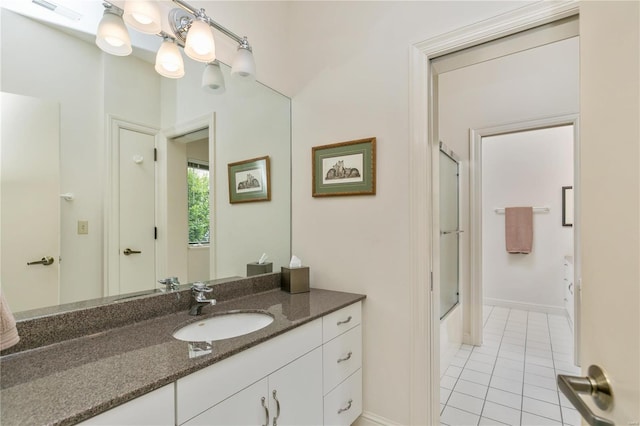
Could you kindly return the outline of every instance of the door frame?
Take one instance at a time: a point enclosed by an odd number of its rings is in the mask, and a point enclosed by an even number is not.
[[[575,1],[565,2],[538,2],[472,25],[414,44],[410,47],[409,64],[410,152],[409,175],[410,211],[410,311],[411,318],[410,342],[410,424],[439,424],[439,308],[437,303],[439,296],[439,282],[438,269],[439,255],[436,236],[439,223],[437,207],[438,166],[437,162],[439,146],[436,103],[434,91],[434,75],[431,62],[435,58],[568,17],[579,14],[579,4]]]
[[[211,112],[183,122],[162,130],[158,138],[158,150],[159,154],[158,163],[159,170],[158,179],[158,224],[159,228],[158,237],[158,266],[159,276],[186,276],[187,272],[186,261],[184,267],[179,270],[168,270],[169,258],[169,241],[167,237],[167,230],[169,226],[168,213],[169,205],[167,195],[168,187],[168,161],[167,156],[170,140],[208,127],[210,182],[210,192],[209,196],[210,212],[210,226],[209,265],[210,277],[215,277],[217,269],[216,258],[216,224],[217,218],[215,214],[216,208],[215,200],[217,195],[215,191],[216,185],[216,175],[215,126],[216,112]],[[185,204],[184,209],[188,209]]]
[[[482,326],[483,322],[483,308],[482,248],[482,138],[518,132],[544,129],[569,125],[573,126],[573,161],[574,199],[576,207],[580,205],[580,191],[579,182],[580,174],[579,114],[568,114],[566,115],[554,116],[520,122],[509,123],[497,126],[475,129],[470,129],[469,135],[470,151],[470,239],[470,295],[469,299],[470,306],[471,340],[473,345],[481,345],[483,340]],[[580,323],[579,319],[580,301],[579,293],[580,287],[580,230],[579,215],[575,215],[573,227],[574,261],[575,291],[577,295],[574,300],[576,313],[574,327],[574,360],[578,365],[580,342]]]
[[[142,123],[134,122],[108,113],[106,131],[106,179],[104,210],[104,236],[105,240],[104,249],[104,269],[103,292],[104,296],[119,294],[120,284],[120,272],[119,268],[120,254],[119,233],[120,229],[119,210],[119,187],[120,183],[119,174],[120,163],[119,158],[119,152],[120,144],[119,131],[123,129],[146,134],[154,137],[154,144],[157,149],[159,129]],[[158,217],[158,166],[155,162],[155,198],[156,224]],[[155,277],[158,278],[158,244],[156,239],[155,270]]]

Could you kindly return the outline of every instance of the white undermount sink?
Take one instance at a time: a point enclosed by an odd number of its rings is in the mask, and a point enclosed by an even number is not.
[[[274,321],[273,317],[267,314],[252,312],[242,312],[238,313],[230,313],[207,318],[187,325],[177,330],[173,333],[173,337],[180,340],[193,342],[202,341],[209,341],[220,340],[244,335],[266,327]]]

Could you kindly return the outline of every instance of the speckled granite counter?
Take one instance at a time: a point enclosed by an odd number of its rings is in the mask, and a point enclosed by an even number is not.
[[[310,293],[290,294],[277,289],[231,300],[203,308],[203,316],[191,317],[184,311],[159,317],[39,348],[0,357],[0,423],[4,426],[17,425],[74,424],[161,387],[198,370],[315,319],[364,299],[363,295],[313,289]],[[177,340],[171,336],[174,330],[187,323],[217,314],[235,310],[264,311],[274,316],[274,322],[262,329],[244,336],[213,342],[213,353],[195,358],[189,358],[189,343]]]

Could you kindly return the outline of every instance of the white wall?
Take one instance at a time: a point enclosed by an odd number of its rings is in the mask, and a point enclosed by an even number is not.
[[[563,267],[564,255],[573,255],[573,227],[562,227],[562,186],[573,186],[573,126],[559,127],[487,137],[482,139],[482,195],[483,275],[482,280],[485,300],[489,303],[518,303],[533,309],[544,309],[552,307],[562,310],[564,306]],[[495,214],[494,209],[514,206],[542,206],[551,208],[549,213],[533,213],[533,245],[531,254],[509,254],[505,248],[505,214]]]
[[[461,187],[461,229],[468,230],[470,225],[469,210],[469,129],[479,129],[579,112],[579,42],[577,38],[573,38],[441,74],[438,81],[439,117],[439,138],[462,158]],[[464,335],[469,335],[471,328],[468,298],[470,291],[470,233],[465,231],[460,238],[461,249],[460,262],[461,297],[464,309]]]
[[[310,268],[311,286],[367,294],[363,307],[364,379],[364,408],[368,418],[377,418],[384,423],[409,424],[410,351],[409,224],[408,159],[409,151],[408,89],[409,85],[409,48],[411,44],[527,4],[520,2],[292,2],[290,11],[292,55],[291,75],[295,77],[293,104],[292,190],[293,194],[293,250]],[[311,193],[311,147],[320,145],[369,137],[377,137],[377,194],[373,196],[312,198]]]

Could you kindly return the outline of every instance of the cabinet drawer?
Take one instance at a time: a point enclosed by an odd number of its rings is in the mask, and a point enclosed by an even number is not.
[[[324,398],[324,424],[329,426],[350,425],[359,417],[362,412],[362,370],[360,369],[352,375],[327,395]]]
[[[361,301],[341,309],[328,315],[323,318],[323,342],[326,342],[351,329],[361,323]]]
[[[356,371],[361,368],[362,362],[362,340],[361,325],[356,327],[341,335],[327,343],[323,347],[324,394],[326,395],[340,383]]]

